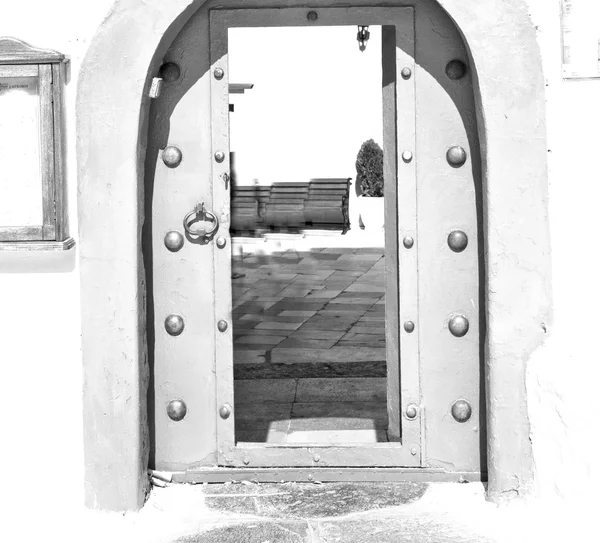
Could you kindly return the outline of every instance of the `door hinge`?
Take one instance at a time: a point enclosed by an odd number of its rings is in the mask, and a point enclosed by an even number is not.
[[[152,99],[157,98],[160,96],[162,88],[163,81],[161,77],[156,77],[152,79],[152,81],[151,86],[149,92],[149,97]]]

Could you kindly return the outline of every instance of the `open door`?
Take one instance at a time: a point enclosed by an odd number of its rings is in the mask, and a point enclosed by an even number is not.
[[[420,408],[419,359],[419,329],[413,325],[417,320],[417,252],[413,245],[416,234],[416,171],[412,158],[415,146],[414,12],[412,8],[332,8],[319,10],[317,19],[312,19],[305,9],[210,10],[210,77],[212,153],[212,209],[220,223],[214,256],[215,319],[218,324],[215,334],[217,439],[219,465],[229,467],[420,467],[422,455],[422,412]],[[238,440],[235,431],[236,411],[234,397],[234,328],[232,322],[232,240],[229,231],[231,221],[230,106],[230,84],[228,60],[228,30],[235,27],[268,27],[307,26],[377,25],[382,27],[382,68],[383,142],[385,192],[385,332],[387,379],[387,442],[355,443],[251,443]]]

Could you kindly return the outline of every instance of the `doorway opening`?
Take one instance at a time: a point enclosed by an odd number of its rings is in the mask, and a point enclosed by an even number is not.
[[[416,315],[416,255],[408,253],[400,266],[398,251],[399,215],[414,233],[416,169],[408,158],[398,184],[399,149],[415,148],[415,79],[398,75],[414,69],[414,12],[412,8],[384,8],[367,12],[360,8],[332,8],[308,13],[304,10],[214,10],[210,11],[211,119],[213,198],[212,209],[230,211],[231,232],[217,239],[214,268],[216,314],[232,315],[232,327],[223,322],[216,340],[217,392],[217,436],[219,461],[224,466],[334,466],[420,466],[421,419],[418,415],[418,331],[406,342],[405,355],[400,353],[399,306],[400,276],[406,274],[404,308]],[[410,404],[409,415],[402,421],[402,402]],[[241,89],[245,92],[234,101],[230,97]]]
[[[228,49],[231,178],[232,304],[235,442],[278,444],[314,444],[383,443],[400,439],[396,432],[388,431],[388,395],[386,357],[384,188],[395,183],[395,177],[384,179],[383,156],[382,57],[382,26],[229,28]]]

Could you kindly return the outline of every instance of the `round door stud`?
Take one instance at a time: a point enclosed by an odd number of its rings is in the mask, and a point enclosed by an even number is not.
[[[401,71],[401,75],[403,79],[408,80],[412,75],[412,71],[410,68],[406,67],[404,67]]]
[[[225,153],[222,151],[217,151],[214,156],[216,161],[216,162],[221,163],[224,161],[225,157]]]
[[[166,247],[169,251],[174,252],[179,251],[182,247],[184,243],[184,237],[180,232],[176,231],[170,231],[165,235],[164,242]]]
[[[467,247],[468,243],[468,238],[464,231],[456,230],[451,232],[448,236],[447,241],[448,245],[453,252],[459,253],[463,251]]]
[[[215,79],[220,80],[224,77],[224,71],[222,68],[218,67],[216,69],[215,67],[213,74],[215,78]]]
[[[228,324],[226,320],[219,320],[218,325],[218,330],[221,332],[225,332],[228,328]]]
[[[231,414],[232,409],[230,405],[229,404],[225,404],[219,408],[219,413],[222,419],[228,419]]]
[[[445,71],[447,76],[452,80],[457,80],[461,79],[465,76],[467,69],[466,64],[460,60],[454,59],[449,62],[446,67]]]
[[[415,404],[411,404],[406,407],[405,414],[406,418],[410,420],[414,420],[417,417],[418,413],[418,408]]]
[[[472,414],[472,409],[470,405],[466,400],[461,399],[454,402],[452,406],[451,411],[453,417],[456,421],[460,423],[464,423],[468,421]]]
[[[167,413],[170,419],[174,421],[180,421],[186,416],[187,412],[187,407],[184,401],[179,399],[174,399],[169,402],[167,409]]]
[[[181,316],[172,314],[168,316],[165,320],[165,328],[168,334],[172,336],[178,336],[183,332],[184,328],[184,321]]]
[[[179,166],[182,160],[182,152],[178,147],[169,145],[165,148],[162,153],[162,159],[165,165],[170,168],[175,168]]]
[[[467,158],[467,154],[463,147],[457,146],[453,146],[448,149],[446,157],[448,162],[453,168],[457,168],[462,167],[465,163]]]
[[[412,152],[407,150],[402,153],[402,159],[405,163],[409,163],[411,162],[413,158],[413,154]]]
[[[469,329],[469,322],[467,318],[462,315],[454,315],[449,319],[448,327],[453,336],[458,337],[462,337],[466,335]]]
[[[404,328],[407,333],[411,333],[414,331],[415,327],[414,322],[412,321],[406,321],[404,324]]]
[[[221,249],[225,248],[227,242],[225,237],[220,237],[216,239],[216,244],[219,249]]]
[[[418,452],[418,449],[416,447],[412,447],[414,448],[411,448],[411,455],[416,456]]]
[[[409,249],[413,247],[414,243],[414,239],[412,237],[408,236],[406,236],[403,240],[403,244],[405,248]]]
[[[318,15],[317,12],[313,11],[309,11],[307,14],[307,20],[311,21],[312,22],[316,21],[318,19]]]
[[[172,62],[168,62],[163,64],[160,68],[159,73],[160,77],[167,83],[172,83],[178,80],[181,74],[181,70],[178,64]]]

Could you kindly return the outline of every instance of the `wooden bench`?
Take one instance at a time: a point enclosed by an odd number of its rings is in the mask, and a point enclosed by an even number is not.
[[[255,225],[259,222],[257,194],[255,187],[250,186],[237,187],[232,193],[231,198],[231,229],[235,231],[255,230]]]
[[[293,183],[279,182],[269,186],[260,185],[248,186],[233,186],[231,197],[231,231],[236,232],[253,232],[264,227],[271,230],[330,229],[340,229],[345,233],[349,227],[349,196],[350,178],[313,179],[308,183]]]
[[[282,183],[275,183],[271,186],[270,197],[267,203],[264,218],[264,225],[272,229],[299,229],[304,228],[305,224],[304,211],[304,203],[307,197],[308,191],[308,183]]]
[[[306,228],[331,229],[331,228],[340,229],[345,233],[349,227],[349,196],[350,178],[333,178],[329,179],[312,179],[309,183],[308,197],[305,202],[304,213]]]

